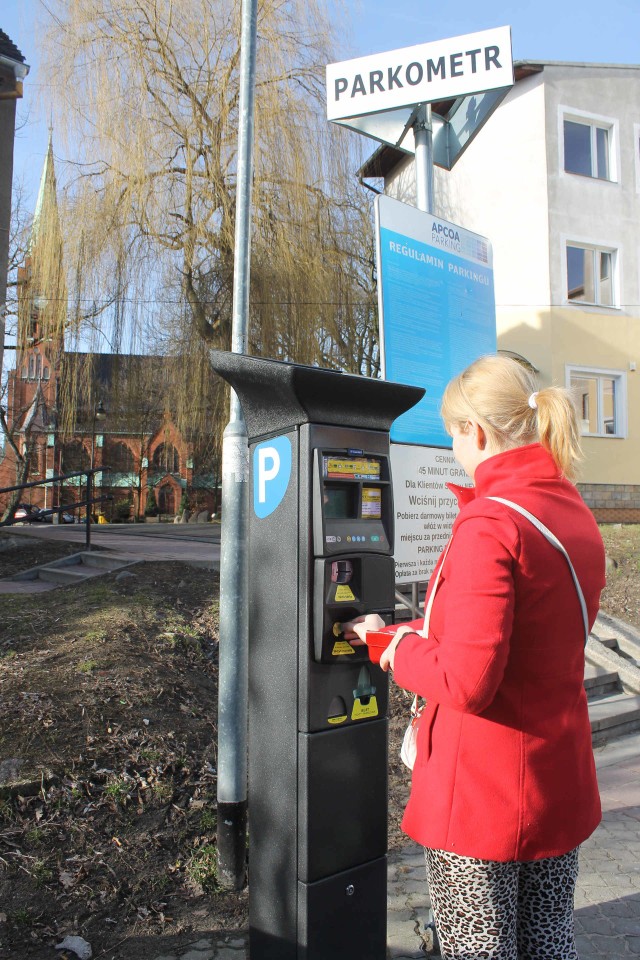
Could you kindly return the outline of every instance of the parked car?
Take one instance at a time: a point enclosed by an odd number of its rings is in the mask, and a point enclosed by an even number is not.
[[[16,522],[27,523],[40,522],[44,519],[42,518],[40,508],[32,504],[20,503],[16,509],[14,519]]]
[[[39,511],[40,515],[40,518],[43,522],[52,523],[54,518],[54,513],[59,512],[51,509],[43,509]],[[59,518],[58,523],[74,523],[74,517],[70,512],[65,511],[58,513]]]

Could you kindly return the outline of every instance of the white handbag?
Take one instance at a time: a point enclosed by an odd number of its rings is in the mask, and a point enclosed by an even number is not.
[[[580,604],[585,634],[584,642],[586,647],[589,634],[588,614],[583,593],[572,563],[566,550],[562,544],[548,528],[531,513],[516,503],[500,497],[487,497],[513,509],[530,521],[557,550],[562,553],[566,560],[572,576]],[[411,771],[414,767],[417,753],[417,737],[420,720],[425,704],[418,706],[418,694],[413,699],[411,710],[411,720],[405,732],[400,752],[400,756],[403,762]],[[420,634],[428,638],[430,614],[441,572],[451,542],[451,538],[444,552],[425,611],[424,624]]]

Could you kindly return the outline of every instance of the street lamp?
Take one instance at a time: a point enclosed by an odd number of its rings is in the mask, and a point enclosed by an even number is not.
[[[103,404],[102,399],[95,405],[92,423],[91,446],[90,470],[93,471],[94,467],[95,455],[96,423],[106,421],[107,412]],[[87,487],[87,501],[93,500],[94,482],[94,475],[91,471],[89,475]],[[93,504],[89,502],[86,508],[86,515],[87,529],[89,527]]]
[[[96,423],[104,421],[107,416],[107,412],[104,407],[102,400],[101,400],[95,405],[92,426],[92,433],[91,456],[90,466],[92,470],[94,466],[96,427]]]

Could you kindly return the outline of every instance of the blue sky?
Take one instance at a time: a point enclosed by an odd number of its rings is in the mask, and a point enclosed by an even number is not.
[[[359,13],[353,14],[352,43],[358,56],[505,25],[512,26],[513,59],[583,61],[603,63],[640,63],[640,3],[636,0],[528,0],[517,0],[511,5],[499,0],[395,0],[375,0],[362,3]]]
[[[640,63],[640,0],[518,0],[509,13],[503,0],[438,0],[369,0],[359,3],[348,1],[345,5],[353,20],[348,31],[349,52],[345,56],[359,56],[511,24],[514,59],[583,61],[605,63]],[[46,149],[49,108],[45,91],[40,82],[34,22],[42,13],[41,0],[0,0],[0,26],[21,49],[32,69],[24,84],[25,96],[19,107],[19,118],[27,122],[17,134],[14,167],[15,177],[24,181],[29,202],[33,206]]]

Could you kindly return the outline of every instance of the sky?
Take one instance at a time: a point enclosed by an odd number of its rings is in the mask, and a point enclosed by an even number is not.
[[[557,60],[604,63],[640,63],[640,0],[517,0],[509,12],[503,0],[403,0],[343,0],[343,7],[352,15],[350,29],[343,29],[349,56],[362,56],[506,25],[511,25],[514,60]],[[33,209],[47,144],[50,111],[45,88],[41,85],[38,67],[39,57],[33,23],[43,15],[41,0],[0,0],[0,26],[20,49],[32,68],[24,83],[24,99],[19,103],[18,120],[24,124],[17,132],[14,157],[14,177],[24,183],[27,201]]]

